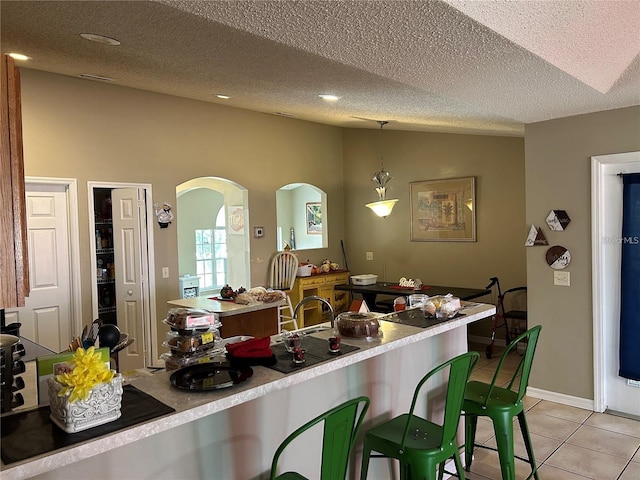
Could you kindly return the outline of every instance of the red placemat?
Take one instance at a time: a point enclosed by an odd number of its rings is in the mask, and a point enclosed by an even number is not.
[[[236,301],[232,298],[225,298],[214,296],[212,297],[208,297],[208,299],[219,301],[222,301],[232,302]]]
[[[414,291],[416,290],[412,287],[404,287],[397,285],[393,285],[389,288],[403,290],[409,290]],[[421,290],[426,290],[431,288],[431,286],[424,286],[424,284],[421,288]]]

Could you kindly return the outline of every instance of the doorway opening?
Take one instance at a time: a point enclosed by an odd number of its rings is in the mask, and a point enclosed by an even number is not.
[[[118,366],[121,371],[159,365],[159,354],[153,341],[156,337],[155,274],[153,244],[153,228],[147,226],[148,219],[154,218],[150,184],[88,182],[89,219],[92,261],[95,274],[91,275],[92,283],[92,307],[94,319],[100,318],[103,322],[117,325],[122,333],[127,333],[135,342],[118,354]]]
[[[627,380],[618,376],[618,352],[620,328],[620,301],[622,209],[622,183],[618,173],[640,172],[640,151],[627,153],[597,156],[592,157],[592,276],[594,359],[594,410],[600,412],[609,411],[636,417],[640,417],[640,388],[628,384]]]

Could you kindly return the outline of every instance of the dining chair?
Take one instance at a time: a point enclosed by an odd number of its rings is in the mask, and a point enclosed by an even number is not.
[[[535,479],[539,480],[535,459],[523,405],[523,398],[525,394],[535,351],[541,329],[539,325],[528,330],[517,337],[509,344],[501,356],[491,383],[476,381],[470,381],[467,386],[463,406],[465,421],[465,467],[468,472],[472,464],[474,447],[487,448],[498,452],[503,480],[515,480],[515,457],[530,464],[532,469],[531,474]],[[525,351],[507,386],[503,387],[496,384],[500,374],[502,366],[510,352],[516,351],[519,342],[526,342]],[[478,416],[486,416],[492,419],[498,449],[474,443]],[[514,449],[514,434],[513,419],[517,416],[522,434],[528,459],[515,456]]]
[[[271,261],[270,278],[269,287],[275,289],[283,291],[286,295],[286,305],[282,305],[278,306],[278,321],[277,330],[279,335],[282,330],[282,326],[288,324],[292,324],[294,329],[298,329],[297,319],[294,316],[294,312],[290,297],[290,293],[294,285],[299,264],[297,256],[291,252],[283,251],[275,254]]]
[[[360,480],[366,480],[370,458],[393,458],[400,461],[400,479],[425,479],[434,480],[439,469],[438,479],[443,478],[445,462],[453,457],[458,477],[464,479],[464,473],[456,439],[465,389],[472,369],[479,358],[478,352],[469,352],[458,356],[436,367],[421,379],[414,391],[413,398],[409,412],[396,417],[370,429],[365,433]],[[423,387],[432,376],[448,368],[448,374],[444,410],[444,419],[441,425],[415,415],[416,405]],[[373,450],[379,454],[371,454]]]
[[[323,436],[321,454],[321,470],[319,476],[315,475],[311,478],[319,480],[336,480],[345,479],[350,455],[361,425],[370,403],[369,397],[361,396],[343,403],[314,418],[293,432],[280,444],[273,457],[270,474],[270,480],[298,480],[307,478],[299,473],[290,471],[277,475],[278,461],[285,448],[302,434],[318,424],[323,424]],[[315,447],[311,448],[306,443],[304,447],[306,452],[315,451]]]

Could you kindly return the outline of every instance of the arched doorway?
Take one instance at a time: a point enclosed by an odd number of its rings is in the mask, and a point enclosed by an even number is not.
[[[215,293],[225,284],[250,287],[250,248],[248,227],[244,224],[248,216],[248,192],[244,187],[227,179],[215,177],[203,177],[184,182],[176,187],[177,211],[179,276],[190,275],[199,277],[201,294]]]

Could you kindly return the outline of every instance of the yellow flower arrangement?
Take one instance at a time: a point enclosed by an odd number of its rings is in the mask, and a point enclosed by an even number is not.
[[[111,381],[114,377],[114,373],[101,358],[100,353],[94,351],[93,346],[85,351],[82,347],[77,349],[72,361],[74,365],[72,371],[61,374],[55,377],[58,382],[65,386],[59,391],[58,396],[63,397],[70,393],[68,401],[72,403],[78,400],[83,400],[87,399],[92,388],[101,383],[106,383]]]

